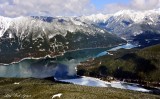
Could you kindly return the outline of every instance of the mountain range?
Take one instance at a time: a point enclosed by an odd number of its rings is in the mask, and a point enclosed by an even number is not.
[[[113,14],[109,14],[103,15],[105,14],[100,14],[88,16],[83,16],[79,19],[81,20],[90,23],[107,30],[108,31],[115,34],[124,39],[130,41],[137,42],[143,47],[152,45],[156,44],[160,42],[160,21],[160,9],[153,9],[155,10],[143,11],[123,10]]]
[[[38,17],[32,16],[34,17],[24,17],[12,18],[0,17],[0,54],[1,58],[0,59],[0,63],[7,63],[20,60],[21,59],[27,57],[43,57],[49,54],[49,55],[53,56],[58,55],[65,52],[65,51],[81,49],[88,48],[107,47],[116,45],[121,43],[125,43],[125,40],[123,40],[119,37],[114,34],[109,33],[104,29],[102,29],[91,24],[76,20],[76,18],[64,17],[54,17],[56,18],[50,17]],[[6,57],[10,57],[8,58],[6,60]]]
[[[0,16],[0,55],[2,56],[0,59],[0,63],[6,63],[15,61],[25,57],[42,57],[49,54],[52,56],[57,55],[66,51],[73,50],[88,48],[107,47],[116,45],[128,42],[130,42],[138,44],[142,47],[148,46],[160,43],[160,9],[154,9],[156,10],[142,11],[144,12],[130,10],[126,10],[120,11],[114,14],[99,14],[87,16],[71,17],[49,17],[39,16],[23,17],[23,16],[15,18],[9,18]],[[7,60],[3,60],[6,56],[10,56],[11,58]]]

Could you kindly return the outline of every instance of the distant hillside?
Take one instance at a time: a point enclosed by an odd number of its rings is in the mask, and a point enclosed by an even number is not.
[[[126,50],[122,49],[118,51],[114,52],[109,52],[113,54],[114,55],[108,55],[97,58],[93,60],[88,61],[83,63],[79,66],[78,67],[78,74],[81,75],[92,76],[104,79],[107,79],[109,75],[110,76],[120,79],[125,79],[136,80],[145,82],[154,82],[154,84],[158,84],[160,81],[160,44],[158,45],[157,45],[139,50],[140,49],[134,49]]]

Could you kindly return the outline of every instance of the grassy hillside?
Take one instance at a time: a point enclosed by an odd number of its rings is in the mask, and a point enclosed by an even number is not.
[[[51,99],[53,95],[60,93],[62,93],[61,99],[132,99],[130,98],[135,99],[159,99],[160,97],[160,96],[144,93],[131,91],[118,89],[112,88],[106,88],[94,87],[80,86],[76,85],[68,84],[54,82],[47,80],[41,79],[25,78],[27,79],[8,78],[0,78],[0,99],[23,99],[21,98],[28,99]],[[14,84],[15,82],[19,82],[19,84]]]
[[[109,52],[113,54],[114,55],[108,55],[97,58],[93,60],[88,61],[83,63],[79,66],[78,67],[78,74],[81,75],[91,76],[101,78],[105,80],[106,79],[110,76],[120,79],[129,79],[141,81],[146,82],[151,82],[154,84],[159,85],[160,79],[160,44],[154,46],[142,49],[132,49],[128,50],[122,49],[118,51],[114,52]]]

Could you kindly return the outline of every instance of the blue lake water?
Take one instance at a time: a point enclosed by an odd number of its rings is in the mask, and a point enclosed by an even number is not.
[[[77,50],[64,53],[63,55],[54,57],[55,58],[46,57],[39,59],[24,59],[21,61],[20,62],[7,65],[1,65],[0,68],[0,77],[24,77],[30,77],[41,78],[54,76],[55,77],[58,79],[62,79],[71,78],[75,77],[77,72],[76,70],[76,66],[81,62],[85,61],[91,58],[94,58],[109,54],[108,50],[111,51],[115,51],[121,48],[130,49],[136,46],[132,45],[133,44],[125,44],[127,45],[122,45],[112,48],[99,48],[89,49]]]
[[[119,82],[115,82],[111,83],[99,80],[95,78],[87,77],[77,78],[77,72],[76,68],[79,63],[87,60],[91,58],[96,58],[105,55],[110,55],[110,53],[106,51],[115,51],[121,48],[128,49],[134,48],[135,46],[131,44],[125,44],[127,45],[122,45],[112,48],[101,48],[87,49],[72,51],[64,53],[63,55],[54,57],[55,58],[46,57],[39,59],[25,59],[17,63],[15,63],[7,65],[1,65],[0,68],[0,77],[11,77],[24,78],[31,77],[38,78],[42,78],[54,76],[57,80],[65,81],[66,82],[70,82],[76,84],[89,86],[108,87],[113,87],[117,88],[134,90],[138,91],[149,92],[149,90],[136,86],[135,84],[131,85],[126,84]]]

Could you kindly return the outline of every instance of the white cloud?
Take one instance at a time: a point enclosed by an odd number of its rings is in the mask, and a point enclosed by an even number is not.
[[[127,4],[119,4],[121,3],[108,4],[106,5],[103,12],[107,13],[111,13],[116,12],[120,10],[128,9],[137,10],[143,11],[144,10],[149,10],[153,9],[160,8],[160,0],[132,0]]]
[[[42,15],[55,16],[59,16],[64,15],[62,16],[75,15],[80,15],[87,14],[91,13],[95,11],[95,7],[90,3],[90,0],[1,0],[0,3],[0,14],[4,15],[5,16],[14,17],[24,15],[24,16],[33,15]]]
[[[131,8],[132,7],[139,10],[148,10],[153,9],[159,7],[160,7],[159,4],[160,4],[160,0],[132,0],[131,4]]]
[[[95,4],[94,6],[91,2],[91,0],[0,0],[0,15],[6,16],[8,17],[27,16],[35,16],[33,15],[39,16],[37,15],[46,16],[65,16],[82,15],[86,15],[100,13],[100,12],[107,13],[112,13],[117,11],[126,9],[141,10],[148,10],[160,7],[160,0],[129,0],[131,1],[127,4],[118,3],[112,4],[107,4],[104,8],[103,10],[97,10]]]
[[[105,6],[102,12],[105,13],[112,13],[116,12],[120,10],[128,9],[129,8],[128,5],[118,4],[114,3],[116,4],[109,4]]]

